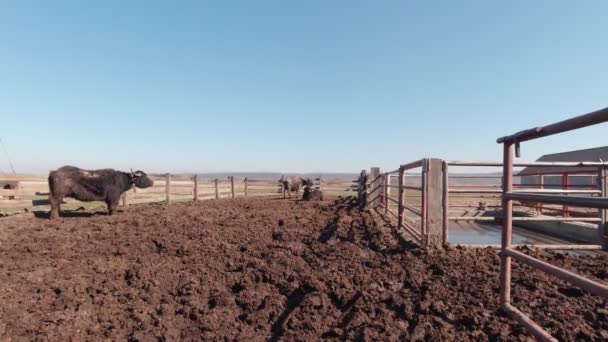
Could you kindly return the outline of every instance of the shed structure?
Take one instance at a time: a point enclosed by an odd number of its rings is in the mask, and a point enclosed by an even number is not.
[[[595,189],[599,188],[599,169],[596,167],[538,167],[533,166],[525,168],[518,173],[521,178],[521,184],[525,187],[534,187],[550,189],[576,190]],[[540,162],[603,162],[608,161],[608,146],[564,152],[544,155],[536,161]],[[562,206],[562,216],[569,216],[569,211],[567,206]],[[537,210],[542,210],[542,206],[538,206]]]

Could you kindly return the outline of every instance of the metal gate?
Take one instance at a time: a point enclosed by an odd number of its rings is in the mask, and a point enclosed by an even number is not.
[[[537,337],[545,341],[558,341],[545,330],[511,304],[511,258],[529,265],[599,296],[608,298],[608,286],[602,284],[540,260],[513,249],[512,244],[513,201],[529,201],[541,203],[604,209],[608,209],[608,197],[580,197],[533,193],[538,191],[531,191],[527,193],[520,193],[513,190],[513,158],[514,152],[519,158],[519,147],[522,142],[577,129],[601,123],[608,122],[608,107],[601,110],[546,126],[523,131],[510,136],[499,138],[497,142],[503,144],[503,183],[502,206],[504,217],[502,231],[500,281],[500,299],[501,307],[514,319],[524,326]],[[606,234],[606,224],[601,224],[597,227]],[[606,215],[604,210],[603,219]]]

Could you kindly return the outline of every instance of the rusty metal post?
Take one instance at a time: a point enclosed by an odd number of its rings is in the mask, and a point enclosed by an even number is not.
[[[390,203],[389,196],[390,198],[390,174],[385,174],[384,179],[384,198],[385,210],[385,214],[388,214]]]
[[[598,232],[600,243],[604,245],[604,249],[608,249],[608,210],[604,209],[600,209],[600,217],[601,221],[598,225]],[[601,166],[599,172],[599,179],[598,177],[601,193],[601,197],[605,198],[608,197],[608,189],[607,174],[608,174],[606,166]]]
[[[500,284],[500,303],[503,308],[510,306],[511,298],[511,257],[507,255],[506,250],[511,247],[512,241],[512,214],[513,202],[505,195],[513,190],[513,160],[514,144],[512,141],[504,142],[503,151],[503,189],[502,202],[503,220],[501,244]]]
[[[562,189],[564,190],[568,190],[569,184],[569,177],[568,173],[563,173],[562,176]],[[568,205],[563,205],[562,208],[562,216],[565,217],[569,217],[569,210]]]
[[[215,199],[219,199],[219,182],[217,178],[215,180],[214,178],[215,195]]]
[[[539,185],[539,189],[543,189],[544,187],[544,175],[540,174],[542,175],[538,175]],[[542,215],[542,206],[543,206],[542,202],[538,202],[536,208],[536,215]]]
[[[193,178],[193,184],[194,182],[193,189],[193,199],[194,201],[198,201],[198,176],[196,173]]]
[[[385,181],[385,175],[381,174],[380,173],[378,182],[379,190],[378,188],[379,203],[378,203],[380,207],[384,207],[385,203],[384,185]]]
[[[421,220],[421,224],[420,231],[422,240],[421,242],[424,248],[426,245],[427,238],[426,233],[427,209],[427,193],[428,195],[427,187],[427,183],[428,159],[424,159],[423,161],[421,177]]]
[[[403,225],[404,215],[404,201],[405,189],[403,188],[404,184],[404,176],[405,170],[401,167],[399,168],[398,191],[398,225],[397,227],[399,231],[402,227]]]
[[[166,173],[165,177],[166,183],[166,190],[165,188],[166,196],[166,204],[170,204],[171,200],[170,193],[170,179],[171,181],[170,173]]]
[[[443,185],[442,210],[443,214],[442,221],[442,242],[445,246],[448,242],[448,228],[449,222],[448,218],[449,212],[449,169],[448,171],[449,166],[447,162],[443,160],[442,167]]]

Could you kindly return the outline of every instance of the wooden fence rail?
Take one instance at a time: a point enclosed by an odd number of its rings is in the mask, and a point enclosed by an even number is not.
[[[202,179],[199,175],[194,175],[189,179],[179,178],[168,173],[151,177],[154,181],[154,186],[144,189],[135,188],[123,194],[121,201],[122,206],[127,206],[133,204],[161,202],[170,203],[181,201],[194,201],[212,199],[246,197],[266,197],[279,195],[278,188],[278,182],[273,180],[239,179],[233,176],[222,179]],[[48,210],[48,201],[49,191],[46,177],[18,176],[0,176],[0,184],[4,181],[18,182],[17,189],[0,189],[0,209],[4,211],[10,210],[14,211],[23,209],[36,210]],[[319,180],[315,185],[329,195],[356,195],[358,190],[357,185],[353,186],[353,181],[333,181],[323,182]],[[67,198],[66,202],[71,203],[79,201]]]

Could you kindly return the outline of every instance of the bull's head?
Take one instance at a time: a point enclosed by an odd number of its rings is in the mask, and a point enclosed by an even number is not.
[[[153,186],[154,182],[142,171],[140,170],[134,172],[131,168],[131,174],[133,182],[134,185],[138,188],[147,188]]]

